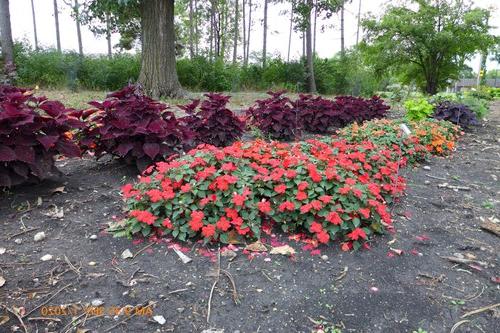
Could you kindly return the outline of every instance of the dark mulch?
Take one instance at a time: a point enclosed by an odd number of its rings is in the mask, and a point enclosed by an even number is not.
[[[343,254],[336,246],[320,248],[323,258],[301,250],[300,244],[289,243],[298,250],[295,260],[280,256],[258,257],[251,260],[241,253],[232,261],[223,256],[220,265],[233,275],[239,297],[239,305],[234,304],[229,279],[222,275],[213,295],[210,324],[206,322],[207,304],[214,279],[211,273],[216,265],[208,258],[197,253],[198,244],[188,255],[194,260],[183,265],[175,253],[164,244],[150,247],[132,259],[120,259],[122,251],[129,248],[135,254],[144,247],[145,243],[135,245],[128,239],[113,239],[103,231],[114,215],[121,215],[120,185],[134,178],[135,171],[114,161],[69,160],[58,163],[64,175],[58,180],[46,181],[39,185],[18,187],[0,195],[0,248],[7,249],[0,257],[0,275],[7,281],[0,289],[0,303],[10,309],[23,307],[27,313],[38,305],[57,306],[103,300],[104,309],[156,302],[152,315],[161,315],[167,320],[163,327],[146,315],[136,315],[114,328],[113,332],[200,332],[207,328],[222,329],[226,332],[310,332],[318,321],[341,328],[343,332],[411,332],[420,328],[433,332],[449,332],[456,323],[465,320],[455,332],[500,332],[500,306],[461,318],[467,312],[499,303],[499,237],[480,229],[480,217],[500,217],[498,201],[500,170],[499,130],[500,122],[500,104],[496,103],[488,122],[464,136],[452,158],[434,158],[429,162],[430,170],[420,167],[403,172],[408,178],[407,195],[394,206],[396,233],[378,237],[370,244],[372,249]],[[22,319],[30,332],[59,332],[71,322],[71,314],[52,316],[59,321],[31,320],[35,317],[47,317],[47,308],[41,307]],[[103,316],[94,318],[81,316],[78,327],[102,333],[128,316]],[[20,321],[0,308],[0,322],[9,314],[10,320],[0,326],[0,332],[10,332]],[[64,218],[52,218],[44,214],[54,210],[54,205],[64,209]],[[33,235],[43,230],[47,237],[42,242],[34,242]],[[468,264],[454,263],[444,257],[473,260]],[[24,227],[38,229],[12,238]],[[43,263],[39,258],[50,253],[54,259]],[[50,193],[62,185],[64,193]],[[66,285],[53,299],[47,300]],[[96,240],[89,239],[91,235],[98,235]],[[71,261],[76,271],[64,259]]]

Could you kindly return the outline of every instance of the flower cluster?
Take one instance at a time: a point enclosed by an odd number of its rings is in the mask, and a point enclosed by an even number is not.
[[[423,145],[410,141],[403,140],[402,146],[391,142],[376,144],[367,140],[353,142],[334,136],[294,143],[267,142],[263,141],[239,142],[224,148],[202,145],[182,157],[166,162],[160,162],[147,169],[136,184],[126,184],[123,189],[129,215],[123,222],[120,235],[144,234],[170,235],[181,240],[200,237],[207,241],[218,241],[226,243],[239,238],[259,238],[263,226],[269,221],[286,232],[306,233],[318,243],[327,243],[333,240],[341,241],[343,249],[357,249],[374,234],[383,232],[391,227],[391,216],[387,205],[405,189],[405,181],[397,172],[409,161],[409,157],[428,153]],[[377,120],[373,126],[396,128],[391,122]],[[349,140],[359,139],[357,134],[351,134]],[[435,122],[433,128],[439,128],[440,123]]]

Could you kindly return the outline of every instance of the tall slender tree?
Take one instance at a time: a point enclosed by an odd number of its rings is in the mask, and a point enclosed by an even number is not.
[[[38,50],[38,37],[37,32],[36,17],[35,13],[34,0],[31,0],[32,17],[34,34],[35,49]]]
[[[4,63],[4,70],[5,74],[10,75],[15,72],[13,43],[12,36],[10,16],[9,1],[7,0],[0,0],[0,38],[2,55]]]
[[[312,10],[308,11],[306,19],[307,20],[306,31],[306,46],[307,68],[307,74],[308,92],[316,92],[316,84],[315,80],[313,60],[312,41],[311,14]],[[307,4],[310,9],[314,8],[313,7],[313,0],[307,0]]]
[[[359,0],[358,10],[357,21],[356,41],[356,45],[358,45],[359,41],[359,37],[361,21],[361,16],[362,0]]]
[[[246,46],[247,42],[246,29],[246,0],[242,0],[242,17],[243,35],[243,39],[242,43],[243,49],[243,62],[245,65],[246,61]]]
[[[194,59],[194,0],[189,0],[189,49],[190,59]]]
[[[71,8],[72,16],[75,20],[76,25],[77,35],[79,54],[81,56],[83,56],[83,47],[81,31],[80,6],[80,4],[78,0],[74,0],[72,3],[72,0],[63,0],[65,4]]]
[[[244,66],[248,65],[249,60],[251,33],[253,23],[252,22],[252,0],[249,0],[249,9],[248,24],[247,37],[246,54],[246,58],[244,63],[246,65]]]
[[[263,27],[263,39],[262,60],[262,67],[266,67],[267,53],[267,45],[268,15],[268,0],[264,0],[264,6]]]
[[[234,2],[235,8],[234,29],[233,34],[233,57],[232,61],[235,65],[237,61],[237,53],[239,34],[239,0],[235,0]]]
[[[57,0],[53,0],[54,12],[55,25],[56,33],[56,41],[57,49],[60,53],[61,51],[61,42],[60,38],[59,21],[59,14]]]
[[[288,44],[287,57],[287,62],[291,61],[290,60],[291,43],[292,39],[293,27],[294,9],[294,3],[292,0],[291,5],[290,17],[289,34]]]
[[[112,50],[111,31],[111,27],[109,13],[107,13],[105,14],[106,26],[106,37],[107,43],[108,57],[111,58],[112,58]]]
[[[340,10],[340,30],[341,38],[340,36],[341,44],[341,56],[343,57],[345,54],[345,43],[344,36],[345,32],[344,21],[344,4],[342,4]]]

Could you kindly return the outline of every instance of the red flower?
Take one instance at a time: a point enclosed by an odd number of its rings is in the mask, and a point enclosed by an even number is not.
[[[370,209],[368,208],[363,208],[359,209],[359,212],[363,217],[368,219],[370,216]]]
[[[353,240],[357,240],[360,238],[365,239],[367,238],[366,234],[363,229],[359,228],[355,228],[351,233],[347,234],[348,237]]]
[[[138,192],[138,191],[133,190],[133,185],[131,184],[127,184],[123,186],[121,190],[122,190],[123,195],[125,198],[129,198],[134,196],[139,193]]]
[[[157,189],[152,189],[146,192],[146,193],[150,198],[151,202],[153,202],[154,203],[159,201],[162,200],[163,196],[163,192]]]
[[[298,184],[298,189],[299,191],[303,191],[307,188],[309,184],[307,182],[303,181]]]
[[[329,222],[336,225],[340,225],[342,223],[342,219],[341,218],[337,212],[331,212],[326,216],[325,220]]]
[[[378,185],[374,183],[370,183],[369,185],[368,183],[368,190],[376,197],[378,197],[380,194],[380,189],[379,185]]]
[[[169,229],[172,229],[173,227],[173,226],[170,219],[168,218],[167,218],[163,220],[162,225],[165,227]]]
[[[260,212],[267,214],[271,212],[271,206],[269,201],[261,201],[260,203],[259,201],[257,205]]]
[[[222,217],[217,221],[216,226],[219,230],[226,231],[231,227],[231,225],[229,221],[224,217]]]
[[[330,240],[330,237],[328,233],[323,231],[318,233],[317,232],[316,236],[319,242],[325,244]]]
[[[285,172],[285,176],[290,179],[292,179],[296,177],[297,173],[295,170],[286,170]]]
[[[191,185],[189,183],[185,183],[187,184],[181,186],[181,192],[186,193],[190,191],[191,189]]]
[[[346,178],[345,181],[346,184],[351,186],[356,184],[356,180],[355,180],[351,178]]]
[[[233,164],[235,163],[229,162],[228,163],[224,163],[221,167],[222,170],[231,172],[232,171],[236,170],[238,168]]]
[[[363,193],[362,192],[362,191],[356,188],[353,188],[352,190],[354,194],[357,198],[361,198]]]
[[[312,200],[314,201],[311,201],[310,205],[311,205],[313,209],[318,210],[320,210],[322,208],[322,204],[321,201],[317,200]]]
[[[202,227],[202,235],[207,238],[212,237],[215,233],[215,226],[211,224],[209,224],[207,225]]]
[[[314,222],[311,224],[310,231],[315,233],[319,233],[323,231],[322,225],[320,223]]]
[[[349,193],[351,189],[351,188],[346,186],[346,187],[339,188],[338,192],[343,195],[345,195]]]
[[[237,206],[243,206],[245,202],[247,196],[235,193],[233,195],[232,202]]]
[[[300,212],[304,214],[309,212],[311,210],[312,206],[311,204],[306,204],[302,206],[301,205]]]
[[[129,214],[130,216],[134,217],[140,222],[147,223],[145,224],[152,225],[156,220],[158,218],[151,213],[147,211],[136,210],[132,210]]]
[[[325,204],[326,204],[330,203],[333,197],[328,195],[323,195],[319,197],[319,200]]]
[[[308,198],[307,194],[305,192],[299,191],[298,190],[296,197],[297,200],[302,201]]]
[[[204,217],[204,213],[201,211],[192,211],[191,214],[191,219],[189,223],[190,226],[193,231],[198,231],[203,227],[203,223],[202,221]]]
[[[274,187],[274,191],[279,194],[281,194],[285,193],[285,192],[287,188],[288,187],[284,184],[279,184],[281,185],[278,185]]]
[[[294,203],[289,201],[286,201],[281,204],[280,204],[279,208],[278,208],[280,212],[284,212],[286,210],[292,211],[295,210],[295,205]]]

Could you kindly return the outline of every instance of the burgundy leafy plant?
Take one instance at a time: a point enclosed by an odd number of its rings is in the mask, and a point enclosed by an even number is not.
[[[297,110],[301,124],[306,132],[317,133],[327,133],[329,128],[333,125],[340,126],[336,123],[341,111],[337,104],[327,99],[325,99],[319,96],[315,97],[311,95],[300,94],[298,99],[290,103]]]
[[[264,134],[269,136],[273,139],[284,140],[290,140],[300,136],[302,127],[299,118],[298,109],[294,107],[290,99],[283,94],[287,91],[269,92],[268,93],[271,97],[261,100],[257,100],[255,106],[249,108],[246,113],[250,120],[250,123],[260,129]]]
[[[433,117],[439,120],[446,120],[458,125],[463,128],[467,128],[472,125],[477,125],[478,123],[476,116],[474,112],[472,112],[470,108],[463,104],[455,103],[449,101],[445,101],[438,104],[435,109]]]
[[[185,125],[195,133],[195,139],[196,144],[205,143],[220,147],[228,146],[241,137],[244,131],[245,126],[245,122],[239,118],[230,110],[226,106],[231,96],[226,96],[216,93],[211,93],[203,95],[207,97],[201,104],[198,111],[196,110],[200,104],[200,100],[194,100],[189,104],[183,106],[179,105],[188,115],[180,119]]]
[[[54,155],[63,155],[70,158],[80,156],[80,150],[73,140],[73,135],[71,131],[83,127],[83,123],[78,120],[82,112],[66,108],[63,104],[57,101],[50,101],[43,97],[34,97],[31,90],[5,85],[0,85],[0,185],[8,187],[26,182],[38,181],[58,172],[54,164]]]
[[[143,170],[147,166],[153,162],[162,160],[191,146],[192,134],[175,116],[172,112],[166,110],[167,106],[144,95],[139,86],[131,85],[108,95],[103,102],[95,101],[88,103],[96,108],[84,112],[83,117],[88,121],[88,126],[83,132],[81,143],[85,150],[93,150],[98,158],[107,153],[123,158],[129,164],[135,163],[139,170]]]
[[[353,122],[361,122],[368,120],[384,117],[386,112],[389,108],[380,97],[374,96],[369,99],[364,99],[359,97],[349,96],[339,96],[335,98],[335,102],[340,110],[337,121],[342,127]]]

